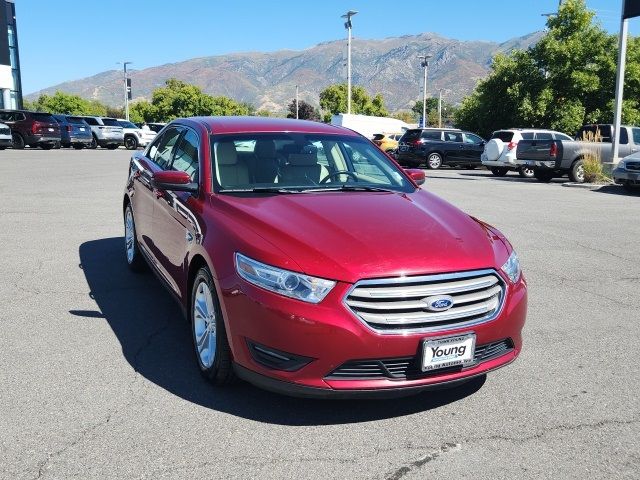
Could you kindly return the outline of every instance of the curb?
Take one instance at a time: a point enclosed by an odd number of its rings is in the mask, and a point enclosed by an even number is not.
[[[580,183],[570,182],[561,183],[563,187],[569,187],[586,189],[591,190],[599,190],[600,188],[609,186],[614,184],[598,184]]]

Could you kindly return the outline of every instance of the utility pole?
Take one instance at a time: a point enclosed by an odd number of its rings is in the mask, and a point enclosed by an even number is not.
[[[422,60],[421,65],[424,69],[423,82],[423,96],[422,127],[426,127],[427,124],[426,113],[427,84],[428,67],[429,63],[428,60],[433,56],[431,55],[425,55],[417,57]]]
[[[129,121],[129,85],[127,75],[127,65],[134,63],[129,61],[126,61],[117,63],[123,65],[123,74],[124,94],[125,116],[126,120]]]
[[[351,75],[351,50],[352,30],[352,26],[351,17],[359,12],[351,10],[345,14],[340,17],[342,18],[346,18],[344,25],[347,30],[348,34],[347,51],[347,114],[351,114],[351,99],[352,95],[351,88],[351,84],[352,80]]]
[[[624,80],[626,64],[626,56],[628,29],[628,19],[622,14],[621,19],[618,59],[617,67],[615,93],[614,131],[612,133],[612,152],[610,162],[616,165],[619,153],[619,139],[621,124],[622,105],[623,101]],[[623,3],[623,13],[625,9],[626,0]]]
[[[296,85],[296,94],[295,98],[296,114],[296,119],[299,119],[299,87],[300,86]]]
[[[442,89],[439,89],[438,108],[439,124],[439,128],[442,128]]]

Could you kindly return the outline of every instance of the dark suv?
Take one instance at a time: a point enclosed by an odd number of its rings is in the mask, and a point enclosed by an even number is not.
[[[424,164],[431,169],[439,169],[442,165],[476,167],[481,166],[480,158],[486,141],[478,135],[456,129],[442,128],[425,128],[423,129],[411,129],[406,131],[399,141],[397,160],[401,166],[418,167]]]
[[[59,125],[50,113],[34,112],[19,110],[0,110],[0,122],[7,124],[11,129],[14,149],[22,149],[27,145],[34,147],[38,146],[44,149],[50,149],[60,143],[61,139]]]
[[[80,149],[91,146],[93,139],[90,126],[85,122],[83,118],[66,115],[57,114],[53,116],[60,126],[61,130],[61,145],[64,147],[72,147],[75,149]]]

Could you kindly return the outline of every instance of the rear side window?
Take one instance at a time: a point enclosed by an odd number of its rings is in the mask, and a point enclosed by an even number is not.
[[[508,131],[496,131],[498,132],[494,132],[491,138],[494,139],[499,139],[503,141],[504,142],[511,142],[515,133]],[[524,134],[523,137],[524,139]]]
[[[67,123],[66,118],[62,115],[53,115],[54,119],[59,123]]]
[[[103,118],[102,120],[104,125],[106,126],[121,127],[117,120],[109,118]]]
[[[621,128],[619,138],[619,143],[624,145],[629,143],[628,133],[626,128],[622,127]]]
[[[99,124],[95,118],[89,117],[84,120],[90,125],[94,126],[99,125]]]
[[[632,128],[632,130],[633,140],[634,144],[640,144],[640,128]]]
[[[430,140],[437,141],[441,140],[441,132],[439,131],[428,131],[428,130],[422,132],[421,138],[426,140]]]

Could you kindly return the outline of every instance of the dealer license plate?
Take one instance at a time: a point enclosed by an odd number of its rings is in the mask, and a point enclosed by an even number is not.
[[[423,354],[422,371],[428,371],[462,365],[467,366],[473,363],[474,359],[476,337],[473,333],[455,336],[435,339],[425,339],[423,343]]]
[[[48,128],[48,131],[52,132],[55,130],[52,128]]]

